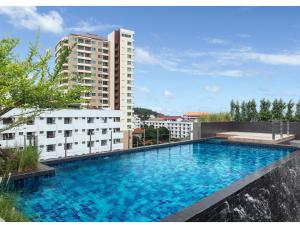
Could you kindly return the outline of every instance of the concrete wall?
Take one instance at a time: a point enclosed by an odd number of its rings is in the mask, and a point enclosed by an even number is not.
[[[194,128],[194,139],[205,138],[215,136],[215,134],[219,132],[234,131],[248,132],[252,132],[271,133],[272,131],[272,123],[270,122],[201,122],[203,123],[198,123],[194,126],[198,128],[200,127],[201,132],[200,132]],[[290,122],[290,133],[296,135],[296,139],[300,139],[300,122]],[[280,132],[280,127],[279,122],[278,122],[274,124],[274,127],[275,131],[278,135]],[[287,129],[286,124],[286,122],[283,122],[283,133],[286,133]]]

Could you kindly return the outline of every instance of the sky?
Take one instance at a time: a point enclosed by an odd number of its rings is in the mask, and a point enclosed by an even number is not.
[[[240,101],[254,99],[258,101],[263,98],[273,99],[280,98],[286,101],[290,99],[296,102],[300,99],[300,7],[0,7],[0,38],[8,37],[15,37],[20,39],[20,43],[16,50],[21,57],[27,54],[29,42],[35,41],[39,30],[39,37],[41,52],[50,49],[54,54],[54,48],[58,40],[65,35],[71,33],[94,33],[104,37],[115,29],[124,28],[135,31],[135,60],[134,103],[136,107],[146,107],[170,115],[179,115],[189,111],[200,111],[215,112],[228,111],[231,99]]]

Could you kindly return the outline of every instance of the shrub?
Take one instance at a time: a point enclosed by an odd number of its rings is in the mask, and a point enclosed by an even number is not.
[[[0,149],[0,175],[4,175],[9,173],[20,172],[24,172],[37,169],[39,161],[39,152],[36,148],[32,147],[28,147],[23,150],[13,149]]]
[[[203,122],[220,122],[231,121],[231,117],[230,113],[225,112],[222,112],[218,113],[212,113],[207,115],[203,115],[199,117],[199,120]]]

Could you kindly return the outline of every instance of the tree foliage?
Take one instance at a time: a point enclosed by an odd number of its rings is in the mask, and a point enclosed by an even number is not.
[[[261,100],[260,103],[259,120],[262,121],[271,121],[272,117],[272,113],[270,107],[271,109],[271,103],[268,99],[267,101],[265,98]]]
[[[153,143],[151,144],[156,144],[157,140],[157,128],[153,128],[155,127],[153,126],[144,125],[143,127],[145,130],[146,137],[146,141],[150,141]],[[169,139],[170,132],[169,131],[166,127],[159,127],[158,130],[159,138],[159,142],[167,142]]]
[[[295,117],[293,118],[297,121],[300,121],[300,100],[299,100],[296,105]]]
[[[280,120],[284,119],[284,109],[286,108],[286,104],[281,100],[283,99],[276,99],[273,101],[272,108],[272,115],[274,120]]]
[[[79,85],[80,81],[80,77],[75,77],[69,78],[75,81],[73,86],[69,88],[63,88],[60,84],[65,75],[61,72],[63,64],[65,63],[72,49],[67,47],[62,47],[60,57],[57,61],[54,69],[52,71],[49,66],[49,62],[51,59],[51,54],[48,49],[43,55],[38,51],[38,40],[33,44],[31,44],[27,55],[24,59],[20,59],[17,55],[15,50],[20,40],[13,38],[5,38],[0,40],[0,116],[15,108],[20,108],[24,110],[31,111],[19,116],[18,120],[2,130],[11,128],[22,124],[36,116],[46,109],[64,108],[76,103],[81,102],[80,97],[83,91],[86,91]]]
[[[157,112],[150,109],[143,108],[139,107],[135,107],[134,109],[133,107],[134,113],[134,114],[138,115],[139,118],[143,121],[147,120],[152,116],[156,117],[163,116],[163,114]]]
[[[300,99],[296,105],[296,109],[294,111],[295,104],[291,99],[287,104],[281,99],[275,99],[272,103],[268,100],[264,98],[260,102],[260,108],[258,112],[256,103],[254,99],[247,102],[243,101],[241,105],[237,102],[231,101],[230,105],[231,111],[234,105],[233,116],[233,121],[241,121],[245,122],[254,121],[264,121],[279,120],[296,121],[300,121]]]
[[[220,122],[231,121],[231,114],[226,112],[221,112],[219,113],[212,113],[205,115],[203,115],[199,117],[199,121],[206,122]]]
[[[293,121],[294,119],[294,117],[293,112],[294,114],[293,108],[295,104],[290,100],[287,104],[286,106],[287,110],[285,117],[286,120],[289,121]]]

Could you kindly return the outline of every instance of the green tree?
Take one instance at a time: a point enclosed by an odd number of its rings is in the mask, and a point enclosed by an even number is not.
[[[280,120],[284,119],[284,113],[283,113],[286,107],[286,105],[282,100],[282,99],[277,100],[276,98],[273,102],[272,107],[272,118],[276,120]]]
[[[230,107],[230,114],[232,119],[236,118],[235,117],[235,104],[234,100],[231,100]]]
[[[251,119],[251,103],[249,100],[245,105],[246,114],[245,119],[245,121],[249,122]]]
[[[293,100],[290,100],[287,104],[287,111],[285,117],[286,120],[289,121],[293,121],[294,119],[293,112],[294,114],[293,108],[295,104],[291,101]]]
[[[0,117],[14,108],[20,108],[24,111],[14,122],[2,129],[0,131],[4,131],[13,127],[18,126],[37,116],[46,109],[64,108],[69,106],[71,104],[81,102],[80,97],[84,90],[78,84],[80,81],[80,77],[69,77],[74,81],[75,81],[73,86],[67,89],[60,86],[61,81],[66,77],[61,71],[63,65],[66,61],[72,49],[66,47],[62,47],[61,52],[61,56],[57,61],[56,65],[53,71],[49,68],[48,64],[51,57],[51,52],[47,50],[45,54],[40,54],[38,50],[38,42],[31,44],[27,56],[23,59],[18,59],[15,49],[19,43],[19,39],[9,38],[0,39]]]
[[[159,141],[163,141],[165,142],[169,140],[169,130],[165,127],[160,127],[159,130]]]
[[[239,102],[236,102],[235,107],[234,117],[234,121],[240,122],[241,120],[240,109]]]
[[[247,114],[246,103],[244,100],[241,104],[241,109],[240,107],[241,113],[241,121],[247,121]]]
[[[300,119],[300,100],[299,100],[296,105],[295,118],[294,116],[296,122],[297,120],[299,123]]]
[[[268,99],[267,101],[265,98],[261,100],[260,103],[259,120],[262,121],[270,121],[272,118],[272,114],[270,109],[271,105],[271,103]]]
[[[249,103],[249,109],[250,113],[249,117],[249,121],[256,121],[258,120],[258,116],[256,103],[254,99],[252,99]]]

